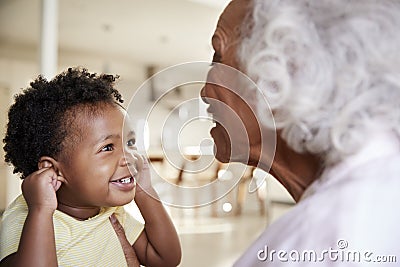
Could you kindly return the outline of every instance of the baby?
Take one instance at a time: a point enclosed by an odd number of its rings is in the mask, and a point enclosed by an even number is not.
[[[182,258],[179,240],[173,224],[161,203],[151,196],[157,195],[151,184],[147,160],[136,153],[135,134],[124,126],[125,111],[121,105],[123,101],[121,95],[114,87],[117,77],[112,75],[89,73],[86,69],[71,68],[49,81],[40,76],[25,90],[15,98],[15,102],[9,109],[7,131],[4,141],[5,161],[14,165],[14,173],[20,173],[22,180],[22,193],[6,210],[3,215],[0,233],[0,266],[127,266],[126,254],[135,255],[135,265],[158,266],[177,266]],[[145,221],[145,226],[137,221],[126,212],[122,206],[131,202],[134,199]],[[123,228],[127,239],[133,247],[131,253],[124,252],[114,228],[119,223]]]

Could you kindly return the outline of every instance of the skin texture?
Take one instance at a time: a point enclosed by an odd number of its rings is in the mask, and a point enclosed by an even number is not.
[[[214,83],[207,83],[202,90],[201,95],[206,103],[210,104],[208,111],[213,114],[217,121],[223,121],[223,123],[216,123],[216,127],[211,130],[211,134],[217,147],[216,158],[222,162],[239,161],[262,169],[270,173],[282,183],[296,201],[299,200],[306,188],[314,181],[322,167],[318,157],[314,155],[295,153],[277,133],[275,156],[263,151],[261,134],[264,130],[255,113],[239,96],[226,88],[214,84],[218,80],[229,80],[229,77],[223,77],[223,72],[218,72],[218,66],[213,66],[208,75],[208,80]],[[215,51],[213,62],[221,63],[242,71],[237,59],[237,50],[243,36],[241,32],[242,24],[252,7],[252,0],[234,0],[229,4],[221,15],[212,39],[212,44]],[[239,135],[235,133],[235,121],[228,114],[226,107],[224,112],[219,103],[223,103],[228,106],[237,114],[248,135]],[[248,155],[248,158],[237,158],[237,155]],[[265,162],[270,162],[273,156],[272,168]]]
[[[174,227],[162,204],[147,194],[148,191],[156,194],[150,183],[150,174],[147,161],[136,153],[134,134],[130,131],[122,132],[125,113],[121,107],[115,104],[100,104],[98,112],[90,115],[86,112],[76,113],[76,119],[73,126],[81,129],[82,136],[77,143],[71,145],[56,158],[46,156],[42,157],[38,165],[38,170],[24,179],[22,186],[23,194],[27,202],[29,210],[22,234],[18,251],[1,262],[0,266],[58,266],[57,261],[52,218],[55,208],[79,220],[84,220],[96,215],[102,206],[119,206],[131,202],[134,198],[146,222],[144,230],[133,245],[121,242],[123,250],[127,258],[127,262],[136,261],[132,266],[137,263],[148,266],[175,266],[179,264],[181,257],[180,243]],[[135,195],[136,184],[132,183],[124,187],[111,181],[132,176],[133,175],[138,185]],[[126,240],[123,232],[115,230],[120,240],[121,235]],[[127,136],[126,144],[122,144],[123,135]]]

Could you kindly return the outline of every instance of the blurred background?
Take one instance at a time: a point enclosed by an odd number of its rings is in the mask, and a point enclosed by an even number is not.
[[[5,132],[7,111],[13,100],[13,96],[29,85],[30,81],[41,74],[50,79],[58,73],[72,66],[83,66],[93,72],[103,72],[117,74],[121,77],[117,86],[127,103],[148,78],[156,73],[174,65],[196,61],[209,62],[212,58],[211,37],[214,31],[220,14],[229,0],[80,0],[0,0],[0,127],[2,140]],[[233,177],[241,182],[226,194],[222,194],[214,203],[195,208],[178,208],[166,205],[175,223],[182,242],[183,253],[182,266],[229,266],[270,223],[290,209],[294,202],[284,188],[267,174],[257,169],[247,168],[240,172],[230,170],[212,158],[204,171],[188,174],[173,166],[164,157],[160,140],[174,135],[173,127],[164,129],[165,133],[159,133],[160,123],[167,113],[176,120],[180,120],[191,110],[180,109],[175,112],[171,107],[189,99],[197,99],[202,84],[176,88],[166,95],[162,85],[170,82],[164,80],[150,86],[143,96],[143,110],[157,101],[158,105],[144,123],[140,124],[145,133],[140,137],[147,140],[145,146],[152,161],[154,174],[174,185],[200,187],[222,177]],[[186,126],[180,139],[189,163],[199,165],[198,152],[204,140],[210,141],[209,131],[212,126],[212,121],[197,121]],[[20,192],[20,180],[2,160],[0,167],[0,214]],[[259,190],[249,193],[250,180],[254,175],[266,180],[259,186]],[[162,195],[168,198],[172,193],[159,186]],[[205,107],[195,101],[196,108],[205,112]],[[199,196],[188,194],[177,197],[194,198]],[[147,114],[134,114],[144,119]],[[5,152],[1,149],[1,159]],[[135,207],[130,208],[136,214]]]

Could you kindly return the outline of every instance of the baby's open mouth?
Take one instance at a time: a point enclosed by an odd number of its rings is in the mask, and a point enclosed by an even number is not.
[[[132,183],[134,182],[134,178],[131,176],[132,177],[127,177],[111,181],[113,183],[128,184]]]

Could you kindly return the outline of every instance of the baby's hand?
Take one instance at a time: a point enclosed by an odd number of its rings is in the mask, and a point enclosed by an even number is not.
[[[148,160],[143,156],[137,153],[133,154],[137,160],[137,169],[138,173],[136,177],[136,181],[138,186],[136,190],[137,194],[138,193],[142,191],[146,191],[152,187],[150,170]]]
[[[29,210],[34,210],[47,211],[53,213],[57,207],[57,203],[56,192],[64,181],[64,177],[58,176],[54,169],[51,167],[49,168],[43,168],[31,174],[25,178],[22,184],[22,189],[23,195],[28,205]]]

